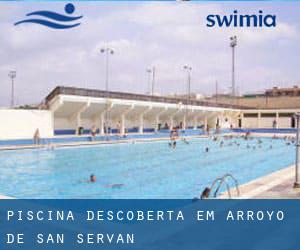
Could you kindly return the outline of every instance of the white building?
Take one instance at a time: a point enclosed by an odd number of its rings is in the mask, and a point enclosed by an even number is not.
[[[214,106],[208,106],[205,102],[197,101],[189,101],[180,99],[163,97],[103,91],[71,88],[63,87],[57,87],[46,99],[48,105],[53,115],[54,126],[54,130],[59,132],[74,130],[78,132],[78,128],[82,127],[88,129],[94,126],[98,128],[100,134],[104,134],[106,126],[115,129],[120,127],[121,133],[128,131],[143,133],[146,131],[156,131],[168,124],[167,128],[178,127],[185,129],[196,129],[202,126],[206,127],[215,128],[218,123],[220,127],[228,126],[227,127],[238,125],[236,123],[240,110],[231,108],[229,105],[225,106],[220,105]]]
[[[223,128],[291,128],[295,127],[295,122],[293,116],[295,112],[300,112],[300,109],[280,109],[276,110],[264,109],[257,110],[233,105],[210,104],[206,102],[197,100],[185,100],[174,98],[115,92],[109,92],[76,88],[64,87],[57,87],[46,97],[46,101],[47,110],[38,110],[0,109],[0,140],[33,138],[35,131],[39,129],[41,138],[50,138],[54,136],[76,135],[80,132],[80,128],[89,134],[92,127],[96,128],[98,134],[113,133],[145,133],[157,131],[166,128],[179,127],[183,129],[204,129],[208,127],[214,130],[217,126]]]

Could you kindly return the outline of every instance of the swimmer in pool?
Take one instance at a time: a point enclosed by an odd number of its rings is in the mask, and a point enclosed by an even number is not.
[[[210,188],[206,187],[203,191],[200,197],[200,199],[208,199],[210,194],[211,190]]]
[[[187,144],[191,144],[185,139],[187,138],[183,138],[182,140],[185,144],[189,145]]]
[[[207,146],[205,149],[205,152],[209,153],[207,152],[209,152],[209,148]]]
[[[91,174],[89,179],[81,180],[80,179],[79,183],[95,183],[96,181],[96,176],[93,174]]]
[[[96,182],[96,176],[93,174],[91,174],[89,182],[93,183]]]

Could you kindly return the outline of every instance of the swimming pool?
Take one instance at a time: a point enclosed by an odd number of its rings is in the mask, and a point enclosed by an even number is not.
[[[242,184],[293,164],[294,160],[294,145],[289,145],[282,139],[273,140],[269,138],[262,138],[262,143],[260,149],[256,139],[248,140],[240,139],[224,140],[224,146],[220,148],[220,140],[216,141],[202,138],[190,140],[188,145],[179,140],[175,149],[169,147],[167,141],[92,146],[49,149],[6,151],[0,151],[0,193],[18,198],[192,198],[199,195],[203,188],[210,185],[215,178],[227,173],[233,174],[238,180]],[[93,172],[97,178],[97,183],[87,183],[86,181]],[[125,184],[119,188],[112,188],[111,184]],[[209,147],[209,153],[205,152],[205,147]]]

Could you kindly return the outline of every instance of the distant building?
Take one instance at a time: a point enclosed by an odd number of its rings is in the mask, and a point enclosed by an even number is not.
[[[295,86],[290,88],[282,88],[276,87],[259,92],[246,93],[241,96],[237,96],[234,98],[229,94],[219,94],[216,96],[214,95],[210,97],[206,97],[204,100],[211,103],[233,104],[260,109],[291,109],[300,108],[300,87]]]
[[[300,96],[300,88],[297,86],[295,86],[291,88],[285,88],[273,87],[272,89],[268,89],[265,91],[265,95],[269,97],[289,96]]]

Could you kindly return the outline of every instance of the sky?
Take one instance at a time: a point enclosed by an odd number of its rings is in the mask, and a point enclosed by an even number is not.
[[[274,86],[291,86],[300,84],[299,55],[300,49],[300,2],[275,3],[267,2],[232,3],[228,2],[123,2],[83,2],[75,3],[76,9],[73,15],[84,15],[80,26],[67,30],[55,30],[33,24],[13,25],[17,21],[24,19],[27,13],[38,10],[48,10],[64,13],[64,7],[67,2],[44,3],[32,2],[0,2],[0,106],[9,106],[11,86],[8,74],[9,70],[17,70],[17,77],[15,82],[16,104],[40,103],[52,89],[59,85],[99,89],[105,89],[105,56],[99,52],[104,45],[114,49],[115,54],[110,56],[109,73],[109,89],[113,91],[144,93],[148,92],[147,68],[156,66],[155,92],[161,94],[186,93],[186,73],[183,69],[184,64],[191,66],[191,86],[192,92],[208,95],[214,94],[217,80],[220,93],[230,92],[231,82],[231,50],[229,46],[229,37],[235,34],[238,38],[238,44],[236,48],[236,84],[239,93],[259,92]],[[277,14],[277,28],[206,28],[206,17],[210,14],[230,14],[235,10],[243,14],[256,14],[260,9],[266,14]]]

